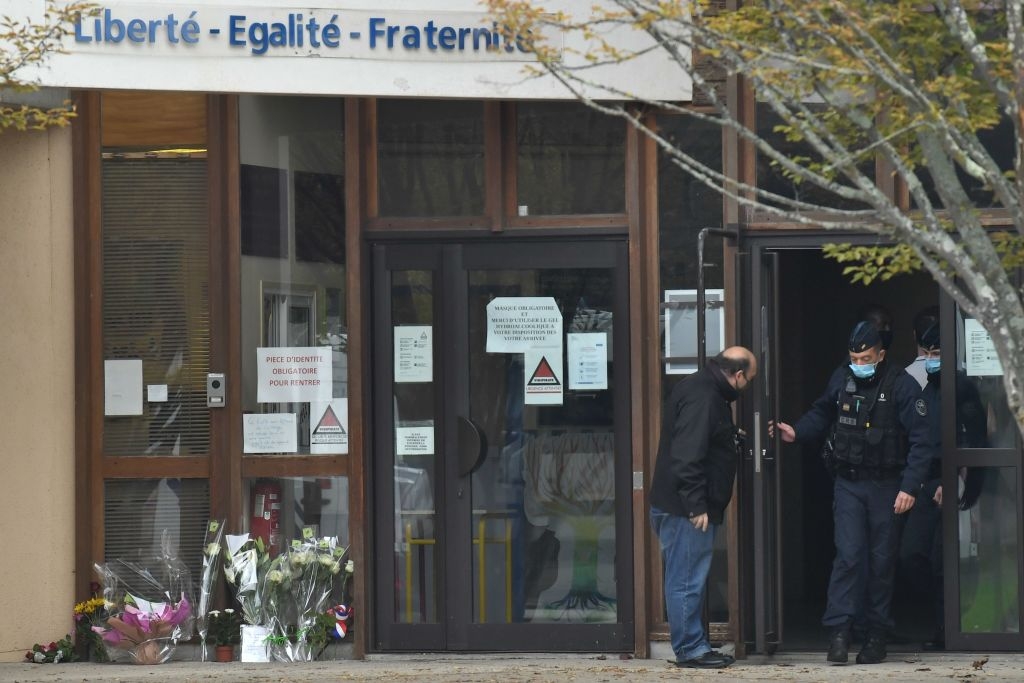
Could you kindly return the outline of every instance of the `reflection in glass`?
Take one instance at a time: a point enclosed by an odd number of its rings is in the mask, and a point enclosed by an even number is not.
[[[479,216],[484,214],[484,159],[483,104],[478,102],[407,100],[377,100],[379,191],[380,215],[391,217],[418,216]]]
[[[348,477],[316,477],[312,478],[262,478],[246,480],[243,490],[244,502],[244,529],[252,535],[260,537],[275,556],[294,539],[302,538],[302,528],[309,526],[315,527],[318,536],[337,536],[342,547],[349,544],[348,503]]]
[[[242,96],[239,101],[240,148],[242,339],[242,400],[245,413],[278,413],[295,415],[297,450],[289,454],[343,454],[348,448],[342,441],[322,433],[326,419],[335,430],[335,420],[328,415],[344,409],[338,399],[347,398],[347,330],[345,300],[343,101],[335,99],[298,97]],[[257,349],[267,347],[289,348],[330,347],[332,404],[325,401],[311,405],[310,400],[282,403],[258,403]]]
[[[1017,426],[1007,402],[1002,371],[988,335],[973,318],[965,317],[957,306],[957,397],[958,439],[958,446],[978,448],[1015,448],[1017,444]]]
[[[104,559],[108,561],[118,558],[131,560],[143,556],[163,556],[163,540],[165,535],[182,561],[188,566],[193,576],[201,576],[202,550],[206,526],[209,516],[209,483],[203,479],[163,478],[165,479],[110,480],[104,481]]]
[[[525,380],[524,353],[485,353],[487,328],[486,305],[494,297],[552,296],[561,310],[564,332],[604,332],[612,347],[613,271],[605,269],[569,269],[561,270],[473,271],[469,272],[470,418],[485,433],[489,451],[482,465],[472,474],[474,621],[492,623],[517,622],[601,623],[617,621],[617,590],[615,578],[615,468],[612,348],[609,352],[609,389],[596,391],[569,391],[566,382],[562,406],[524,405]]]
[[[208,188],[206,154],[190,155],[186,158],[144,157],[109,149],[102,159],[102,229],[103,287],[102,320],[103,355],[104,359],[141,359],[144,385],[166,386],[166,401],[142,402],[139,415],[106,417],[103,426],[103,450],[109,456],[166,456],[207,454],[209,447],[209,410],[206,405],[205,384],[210,358],[208,282],[209,278],[209,221],[206,198]]]
[[[393,388],[395,439],[394,468],[394,540],[397,590],[395,596],[395,621],[399,623],[435,623],[438,619],[437,603],[439,574],[437,568],[441,550],[438,546],[436,518],[433,489],[436,472],[436,455],[433,447],[436,413],[433,382],[394,381]],[[392,321],[395,327],[412,326],[432,326],[434,313],[433,300],[434,284],[432,271],[393,271],[392,276]]]
[[[1020,629],[1018,589],[1020,566],[1017,515],[1017,469],[1012,467],[972,467],[967,469],[961,483],[961,509],[958,514],[959,554],[960,623],[962,631],[968,633],[1017,633]]]
[[[517,105],[517,205],[525,208],[529,215],[614,214],[625,212],[625,124],[621,119],[604,115],[575,102],[522,102]]]

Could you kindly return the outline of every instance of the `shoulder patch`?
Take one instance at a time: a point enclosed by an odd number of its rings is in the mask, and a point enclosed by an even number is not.
[[[917,413],[921,416],[927,416],[927,405],[925,400],[918,398],[915,403],[915,409]]]

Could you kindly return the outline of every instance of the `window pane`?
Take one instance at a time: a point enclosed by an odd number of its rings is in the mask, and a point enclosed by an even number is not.
[[[813,204],[823,207],[856,210],[868,209],[867,205],[842,198],[807,181],[799,182],[785,175],[781,169],[762,153],[757,158],[756,178],[759,187],[780,196]],[[802,141],[787,140],[784,133],[774,130],[782,121],[767,105],[759,104],[757,110],[757,135],[766,140],[776,149],[790,158],[803,157],[809,160],[820,160],[820,156],[813,152],[808,144]],[[858,163],[858,167],[863,174],[869,177],[874,177],[875,159],[872,154]],[[837,180],[846,186],[849,182],[844,176]],[[767,204],[779,203],[766,200],[761,200]]]
[[[479,102],[386,100],[379,100],[377,106],[378,125],[379,209],[381,216],[479,216],[484,214],[484,155],[483,104]]]
[[[209,446],[209,410],[206,405],[205,383],[209,365],[209,344],[207,169],[204,149],[181,156],[154,150],[141,151],[105,147],[102,162],[102,195],[103,359],[108,360],[142,360],[142,385],[165,385],[166,401],[140,403],[141,414],[105,417],[103,438],[105,456],[154,456],[206,454]]]
[[[958,515],[960,615],[961,630],[968,633],[1018,633],[1020,628],[1019,600],[1018,596],[1019,564],[1017,514],[1017,469],[1010,467],[974,467],[962,469],[960,508]]]
[[[348,501],[348,477],[317,477],[313,478],[263,478],[246,480],[243,487],[244,507],[244,529],[253,535],[259,536],[270,549],[271,555],[276,555],[294,539],[302,539],[302,528],[309,526],[315,527],[319,536],[338,536],[341,547],[349,544]]]
[[[574,102],[547,102],[543,103],[520,103],[517,108],[517,184],[520,213],[524,211],[529,215],[601,214],[616,214],[625,212],[625,122],[618,118],[607,116]]]
[[[434,487],[438,473],[436,427],[438,415],[434,399],[435,386],[433,381],[394,381],[393,386],[395,442],[394,461],[394,539],[397,592],[395,602],[395,621],[399,623],[434,623],[438,622],[439,566],[441,552],[434,498]],[[414,339],[433,326],[434,314],[434,274],[430,271],[393,271],[392,276],[392,318],[396,333],[402,331],[407,339]]]
[[[246,453],[333,454],[347,453],[347,368],[347,334],[345,308],[345,238],[343,101],[324,98],[242,96],[240,100],[242,256],[241,261],[244,440]],[[319,357],[320,363],[306,363],[297,359]],[[258,354],[258,349],[281,349]]]
[[[488,451],[471,475],[473,621],[481,623],[614,623],[620,619],[615,557],[616,540],[615,505],[616,426],[613,402],[617,369],[612,344],[615,285],[613,270],[604,268],[520,269],[469,271],[469,356],[470,417],[484,435]],[[569,382],[559,404],[535,405],[523,391],[552,364],[561,370],[562,352],[541,349],[535,360],[533,354],[487,353],[488,305],[496,297],[552,297],[558,305],[567,335],[589,334],[605,343],[606,390],[574,389]]]
[[[201,576],[203,543],[209,515],[209,488],[207,480],[166,478],[138,480],[107,480],[104,484],[104,559],[110,561],[118,558],[132,560],[162,555],[162,540],[165,530],[171,544],[176,548],[178,558],[187,565],[193,577]]]
[[[1018,427],[1008,406],[1002,372],[989,336],[975,319],[964,316],[957,307],[957,443],[958,447],[989,448],[1016,448]]]

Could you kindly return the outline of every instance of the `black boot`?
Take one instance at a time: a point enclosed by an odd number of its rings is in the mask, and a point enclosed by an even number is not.
[[[868,635],[868,639],[856,658],[857,664],[876,664],[885,660],[887,655],[886,642],[884,634],[873,632]]]
[[[831,635],[829,648],[827,656],[827,661],[831,663],[837,663],[844,664],[848,662],[848,654],[851,636],[849,625],[835,628]]]

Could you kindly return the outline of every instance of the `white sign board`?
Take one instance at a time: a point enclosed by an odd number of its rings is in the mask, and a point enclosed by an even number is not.
[[[562,325],[562,317],[554,297],[497,297],[489,302],[486,308],[487,314],[487,329],[486,352],[491,353],[522,353],[535,348],[554,348],[561,349]]]
[[[433,354],[431,326],[395,326],[394,331],[394,383],[428,383],[433,381],[432,374]]]
[[[128,360],[104,360],[104,415],[109,416],[130,416],[143,414],[143,364],[141,359],[132,359]]]
[[[96,15],[86,17],[64,38],[62,53],[53,53],[43,65],[24,67],[18,76],[45,86],[183,91],[438,98],[575,99],[567,88],[550,75],[527,75],[526,66],[536,62],[521,41],[505,38],[478,0],[447,0],[429,3],[416,0],[303,4],[302,0],[201,0],[160,2],[99,0]],[[584,92],[596,98],[625,99],[624,94],[686,102],[692,98],[692,80],[664,50],[650,49],[654,42],[646,32],[608,22],[590,37],[581,30],[564,32],[541,27],[548,45],[560,50],[567,65],[586,66]],[[548,13],[565,10],[579,18],[590,17],[592,4],[615,8],[611,0],[545,0],[541,5]],[[589,65],[585,57],[604,40],[634,58],[618,63]],[[42,19],[43,0],[4,0],[3,15]]]
[[[262,403],[330,401],[332,397],[332,347],[266,347],[257,349],[257,372],[258,376],[257,401]]]
[[[666,290],[664,299],[666,303],[665,310],[664,340],[665,357],[673,359],[665,362],[665,374],[689,374],[698,371],[697,312],[697,290],[688,290]],[[710,289],[705,292],[706,306],[705,315],[706,357],[713,357],[724,349],[725,329],[724,300],[724,289]]]
[[[309,424],[310,438],[310,454],[347,454],[349,437],[348,412],[348,398],[341,398],[326,402],[311,402],[311,415]]]
[[[166,402],[168,399],[168,385],[164,384],[154,384],[152,385],[147,385],[147,401],[151,403],[160,402]]]
[[[964,322],[965,362],[967,376],[998,376],[1003,374],[999,359],[990,335],[976,319],[965,317]]]
[[[395,431],[396,447],[396,455],[402,456],[407,455],[432,455],[434,451],[434,428],[432,424],[409,427],[396,427]]]
[[[563,405],[563,373],[562,348],[529,349],[524,355],[524,401],[526,405]]]
[[[570,390],[604,390],[608,388],[608,334],[604,332],[595,333],[571,333],[567,335],[568,377]]]
[[[243,431],[244,453],[296,453],[298,449],[297,440],[297,416],[293,413],[270,413],[266,414],[243,414]]]

